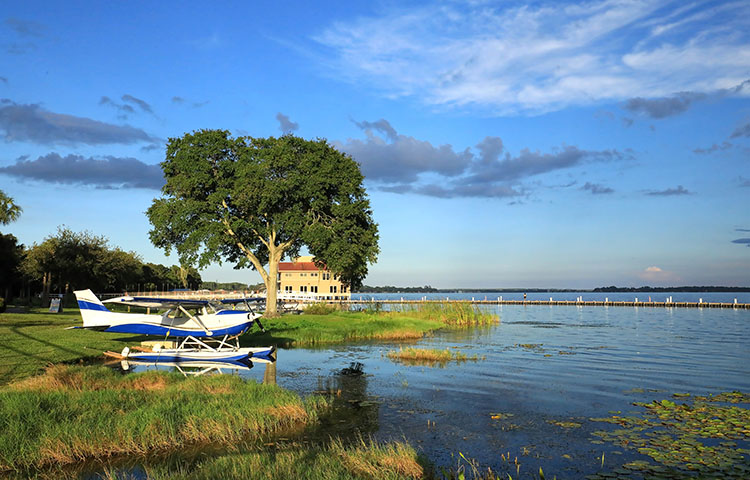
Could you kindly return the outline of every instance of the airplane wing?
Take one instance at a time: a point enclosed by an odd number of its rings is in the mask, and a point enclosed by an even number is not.
[[[241,298],[225,299],[221,300],[221,304],[237,304],[242,303],[261,302],[265,302],[267,298],[259,297],[253,297],[251,298]]]
[[[150,308],[176,308],[180,306],[186,308],[206,306],[209,302],[206,300],[182,299],[156,298],[154,297],[141,297],[123,296],[105,300],[101,303],[111,303]]]

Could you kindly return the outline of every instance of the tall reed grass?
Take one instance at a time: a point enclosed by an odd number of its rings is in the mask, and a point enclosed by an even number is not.
[[[396,305],[399,312],[405,314],[418,318],[427,320],[438,321],[448,326],[461,328],[466,327],[479,327],[495,325],[499,323],[501,318],[496,314],[490,313],[475,305],[469,302],[456,301],[436,302],[431,302],[433,301],[415,304]]]
[[[143,455],[147,453],[176,451],[191,445],[214,444],[225,445],[303,426],[317,421],[318,413],[328,406],[324,397],[314,396],[303,400],[295,394],[277,386],[247,382],[235,376],[218,376],[186,378],[178,374],[162,372],[147,372],[125,376],[105,367],[52,366],[42,375],[3,387],[0,393],[0,472],[65,464],[122,455]]]
[[[403,442],[394,442],[383,444],[370,440],[358,440],[346,446],[340,439],[333,439],[326,445],[309,446],[302,449],[299,445],[280,445],[266,451],[237,453],[214,457],[200,463],[191,472],[177,471],[164,466],[147,467],[146,472],[150,480],[173,480],[254,479],[278,480],[283,479],[358,480],[372,479],[401,480],[425,478],[425,472],[413,447]]]

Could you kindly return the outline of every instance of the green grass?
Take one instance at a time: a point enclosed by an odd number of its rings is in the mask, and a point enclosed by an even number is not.
[[[498,315],[489,313],[481,308],[466,301],[447,301],[445,302],[429,302],[417,304],[408,304],[400,306],[402,313],[417,318],[438,321],[450,327],[458,328],[491,326],[499,323],[500,320]]]
[[[329,444],[309,447],[301,447],[297,444],[277,445],[271,450],[228,454],[218,456],[201,461],[188,469],[184,467],[177,468],[161,465],[145,468],[148,480],[180,480],[245,479],[249,478],[274,480],[285,479],[305,479],[328,480],[371,479],[400,480],[426,478],[425,471],[414,449],[406,443],[400,442],[381,444],[371,441],[359,440],[350,445],[344,445],[340,440],[334,439]],[[117,478],[114,472],[109,477]]]
[[[433,349],[420,349],[412,347],[389,351],[386,356],[392,360],[403,363],[407,365],[430,366],[443,366],[450,361],[463,362],[468,360],[477,361],[480,359],[477,355],[469,356],[459,351],[453,351],[447,348],[445,350]]]
[[[120,351],[124,346],[140,343],[145,337],[127,334],[105,333],[81,329],[71,330],[64,330],[68,327],[81,325],[81,317],[77,310],[67,310],[61,314],[44,313],[43,309],[37,309],[29,313],[0,313],[0,336],[3,342],[0,352],[0,385],[39,373],[48,365],[99,357],[106,350]]]
[[[398,312],[383,312],[377,313],[337,311],[326,315],[303,315],[295,316],[289,315],[267,321],[263,324],[267,330],[266,334],[255,333],[241,337],[241,344],[246,345],[261,345],[274,344],[278,346],[308,346],[370,340],[401,340],[418,339],[429,333],[447,326],[438,320],[420,318],[416,316]]]
[[[468,304],[452,302],[431,304],[403,311],[357,312],[336,311],[323,315],[289,315],[265,321],[266,333],[262,334],[256,329],[241,338],[242,345],[308,346],[372,340],[400,341],[420,339],[425,335],[442,328],[463,328],[498,323],[498,317],[484,313]],[[48,365],[97,358],[106,350],[120,351],[124,346],[136,344],[149,337],[126,334],[99,332],[81,329],[65,330],[69,327],[81,325],[81,319],[77,309],[68,309],[62,314],[51,314],[37,308],[30,313],[0,313],[0,335],[4,343],[0,351],[0,385],[39,373]]]
[[[0,472],[17,471],[63,465],[114,456],[138,456],[172,452],[194,445],[231,445],[238,442],[256,439],[316,422],[320,411],[327,407],[327,401],[318,395],[304,399],[277,386],[260,384],[229,375],[186,378],[179,374],[154,371],[136,374],[124,375],[106,367],[61,366],[49,367],[44,375],[29,378],[0,388]]]

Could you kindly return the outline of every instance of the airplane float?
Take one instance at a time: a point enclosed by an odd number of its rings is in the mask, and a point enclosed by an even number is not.
[[[222,300],[220,305],[206,300],[178,299],[124,296],[102,301],[90,290],[74,291],[83,321],[81,328],[110,332],[163,336],[165,340],[171,337],[179,339],[175,348],[162,348],[158,345],[151,351],[132,351],[126,346],[119,356],[125,359],[164,363],[177,362],[233,362],[246,363],[251,359],[272,359],[276,347],[240,347],[238,338],[256,324],[265,331],[259,319],[261,315],[250,308],[250,302],[264,299],[238,299]],[[162,314],[112,312],[103,303],[116,304],[165,310]],[[224,306],[245,303],[246,310],[228,308]]]

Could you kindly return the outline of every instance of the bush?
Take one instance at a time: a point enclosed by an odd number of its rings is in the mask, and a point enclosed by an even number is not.
[[[6,306],[5,301],[3,297],[0,297],[0,313],[1,313],[5,312],[6,308]]]
[[[321,302],[322,303],[316,303],[306,306],[304,310],[304,314],[311,315],[327,315],[334,312],[338,310],[337,306],[333,305],[329,305]]]

